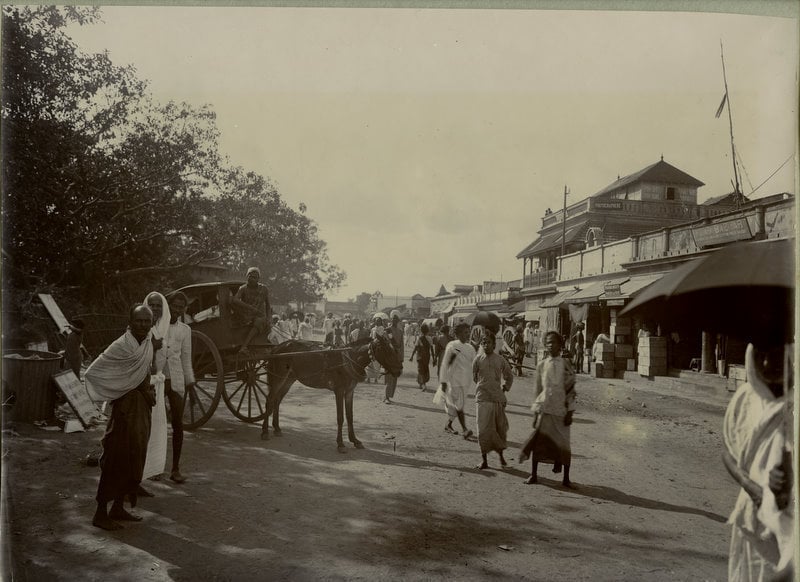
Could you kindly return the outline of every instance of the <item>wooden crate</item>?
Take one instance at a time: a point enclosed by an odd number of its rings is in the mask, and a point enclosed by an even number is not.
[[[666,341],[666,337],[661,337],[650,336],[639,338],[638,344],[640,348],[645,347],[662,347],[666,348],[667,343]]]
[[[620,358],[629,358],[633,357],[633,346],[628,344],[615,344],[615,357]]]
[[[667,354],[667,350],[666,347],[657,347],[639,346],[638,353],[640,358],[647,357],[666,358]]]
[[[638,373],[643,376],[666,376],[667,372],[666,367],[644,365],[640,362],[638,369]]]
[[[598,378],[614,378],[614,372],[613,365],[607,365],[603,363],[597,362],[593,362],[591,368],[591,376]]]

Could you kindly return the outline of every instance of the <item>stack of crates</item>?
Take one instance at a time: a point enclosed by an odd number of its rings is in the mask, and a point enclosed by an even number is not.
[[[621,372],[635,370],[635,365],[634,352],[632,339],[632,330],[630,318],[622,317],[617,317],[613,311],[610,320],[610,336],[615,346],[615,370]]]
[[[633,356],[633,346],[626,344],[615,344],[615,371],[635,371],[635,360]]]
[[[639,339],[638,350],[639,356],[638,369],[638,373],[643,376],[663,376],[667,375],[667,344],[666,337],[643,337]]]
[[[598,359],[594,362],[592,362],[592,376],[598,378],[614,378],[615,354],[615,348],[614,344],[607,343],[603,343],[598,345],[602,347],[602,354],[598,348],[596,355]]]

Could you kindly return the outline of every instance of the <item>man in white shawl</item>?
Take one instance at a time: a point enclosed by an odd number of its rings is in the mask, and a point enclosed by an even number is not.
[[[129,315],[129,326],[125,333],[108,347],[89,367],[85,374],[87,392],[93,401],[109,401],[111,410],[103,440],[103,453],[100,459],[101,475],[96,496],[97,508],[92,523],[97,527],[108,530],[122,529],[117,520],[138,521],[142,518],[131,514],[123,508],[124,496],[129,496],[132,508],[136,506],[138,488],[142,478],[151,421],[151,410],[155,402],[155,395],[150,380],[153,361],[153,346],[150,333],[152,322],[152,313],[147,306],[139,305],[132,309]],[[106,507],[112,501],[111,511]]]
[[[729,557],[729,581],[791,580],[793,567],[794,537],[794,505],[792,479],[792,428],[791,393],[785,394],[783,371],[783,346],[762,352],[751,344],[746,349],[745,364],[747,382],[738,388],[727,408],[723,426],[723,437],[726,449],[723,453],[723,461],[728,471],[741,487],[735,506],[727,522],[733,526]]]
[[[470,325],[462,322],[455,327],[456,340],[448,342],[443,355],[439,377],[440,385],[434,397],[434,402],[438,404],[444,402],[445,411],[449,418],[444,430],[453,434],[458,434],[453,428],[452,423],[454,419],[458,418],[462,431],[463,438],[467,439],[474,433],[466,428],[464,409],[466,394],[472,383],[472,364],[476,354],[474,347],[469,343]]]
[[[153,314],[153,325],[151,331],[154,342],[155,363],[152,382],[155,388],[156,396],[156,401],[152,411],[151,428],[147,451],[147,456],[142,479],[159,478],[164,471],[166,463],[168,432],[165,399],[165,377],[164,370],[167,359],[167,349],[171,315],[168,304],[164,296],[157,292],[150,292],[145,299],[145,303],[151,310]],[[146,496],[153,496],[150,492],[140,486],[139,495]]]

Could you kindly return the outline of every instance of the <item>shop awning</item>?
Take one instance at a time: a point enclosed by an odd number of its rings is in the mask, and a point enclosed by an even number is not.
[[[577,292],[574,290],[569,290],[557,294],[549,298],[545,299],[541,305],[542,308],[551,308],[558,307],[569,297],[575,294]]]
[[[634,297],[640,292],[650,285],[662,278],[665,274],[657,274],[637,276],[630,278],[629,280],[622,284],[620,290],[622,294],[618,297],[626,299]]]
[[[525,309],[525,300],[521,300],[523,301],[518,301],[508,306],[504,309],[498,311],[498,316],[505,318],[510,318],[525,314],[524,313]]]
[[[462,320],[475,313],[476,312],[455,312],[451,317],[452,320]]]
[[[534,309],[529,309],[524,312],[524,316],[526,321],[539,321],[542,316],[542,312],[540,308],[536,308]]]
[[[606,291],[606,285],[620,285],[629,279],[627,277],[610,280],[597,281],[588,285],[565,300],[566,302],[575,304],[586,303],[590,303],[598,300],[598,298]]]
[[[532,243],[517,255],[517,258],[526,257],[549,250],[559,248],[562,243],[562,231],[560,228],[555,232],[541,236]],[[588,221],[584,221],[577,225],[567,228],[564,239],[565,244],[585,236]]]
[[[454,311],[455,307],[455,301],[451,301],[446,305],[444,309],[443,309],[439,312],[443,315],[447,315]]]

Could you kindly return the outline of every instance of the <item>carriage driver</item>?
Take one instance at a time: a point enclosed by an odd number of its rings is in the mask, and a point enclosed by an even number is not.
[[[232,300],[233,318],[236,324],[251,326],[239,352],[245,355],[249,353],[248,346],[256,334],[262,334],[269,333],[271,325],[269,321],[270,309],[268,288],[259,282],[260,278],[260,270],[256,267],[251,267],[247,269],[246,284],[240,286]]]

